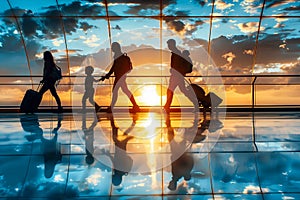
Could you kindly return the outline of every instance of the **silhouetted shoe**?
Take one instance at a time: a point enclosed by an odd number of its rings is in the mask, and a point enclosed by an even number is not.
[[[132,110],[133,110],[134,113],[139,112],[140,112],[140,107],[138,105],[134,105]]]
[[[172,191],[176,190],[177,186],[177,182],[174,180],[173,180],[169,182],[168,189],[172,190]]]
[[[189,181],[191,179],[191,175],[189,174],[185,176],[184,175],[184,180],[187,181]]]

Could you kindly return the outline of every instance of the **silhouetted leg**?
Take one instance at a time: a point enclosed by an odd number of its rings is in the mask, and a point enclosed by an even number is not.
[[[118,92],[120,85],[118,84],[117,86],[116,81],[116,79],[113,86],[112,96],[112,100],[109,109],[108,107],[108,112],[111,112],[111,109],[115,106],[118,96]]]
[[[85,92],[82,98],[82,109],[85,110],[86,108],[86,107],[87,93]]]
[[[49,89],[49,84],[45,83],[44,83],[39,91],[39,93],[41,96],[41,102],[43,97],[43,96],[45,92]]]
[[[59,111],[61,111],[62,110],[61,103],[60,99],[57,93],[54,85],[53,84],[50,88],[50,91],[52,95],[55,99],[57,103]]]
[[[171,89],[167,89],[167,100],[164,107],[166,108],[170,108],[171,102],[172,104],[173,95],[173,91]]]
[[[49,85],[50,84],[44,83],[42,87],[39,91],[39,92],[41,95],[42,97],[43,95],[49,88]]]
[[[167,100],[165,104],[164,109],[167,111],[165,112],[169,112],[170,107],[172,102],[174,91],[177,86],[178,82],[177,78],[175,74],[171,74],[169,82],[169,85],[167,91]]]
[[[130,90],[129,90],[127,85],[125,81],[125,79],[120,80],[122,79],[119,80],[123,82],[120,82],[120,85],[122,86],[120,86],[122,90],[127,96],[130,100],[133,106],[133,110],[136,112],[138,112],[140,109],[136,102],[134,97]]]
[[[89,102],[94,106],[95,110],[95,112],[98,112],[100,110],[100,106],[94,101],[94,89],[92,89],[90,93],[88,95]]]

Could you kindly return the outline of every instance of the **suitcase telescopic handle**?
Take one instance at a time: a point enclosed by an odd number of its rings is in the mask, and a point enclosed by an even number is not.
[[[39,84],[37,88],[37,92],[39,92],[39,89],[42,83],[39,83]]]

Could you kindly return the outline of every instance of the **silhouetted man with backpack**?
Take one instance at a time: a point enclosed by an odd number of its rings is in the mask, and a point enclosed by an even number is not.
[[[127,95],[133,105],[133,111],[136,112],[140,111],[140,109],[136,102],[134,97],[133,95],[128,88],[126,81],[127,73],[131,71],[132,67],[132,64],[129,57],[128,57],[126,53],[122,53],[120,44],[117,42],[113,42],[112,45],[112,50],[114,53],[114,62],[110,70],[106,75],[101,78],[101,80],[108,79],[111,75],[113,72],[115,76],[114,84],[113,82],[113,88],[112,101],[110,107],[108,108],[108,112],[111,112],[113,107],[114,107],[118,97],[118,92],[119,88],[121,88],[123,92]]]
[[[176,42],[174,39],[170,39],[167,41],[168,47],[171,51],[171,67],[170,72],[171,74],[167,91],[167,100],[165,105],[164,106],[165,111],[168,113],[170,112],[170,107],[172,102],[174,91],[178,85],[180,90],[193,104],[195,109],[198,108],[198,102],[194,94],[193,95],[193,91],[186,88],[185,83],[184,77],[187,73],[191,72],[190,67],[191,66],[186,66],[186,62],[187,62],[183,57],[182,53],[181,52],[176,46]]]

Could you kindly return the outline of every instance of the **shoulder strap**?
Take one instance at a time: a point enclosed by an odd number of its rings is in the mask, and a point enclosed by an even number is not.
[[[62,69],[56,64],[55,63],[56,69],[57,67],[60,71]]]

